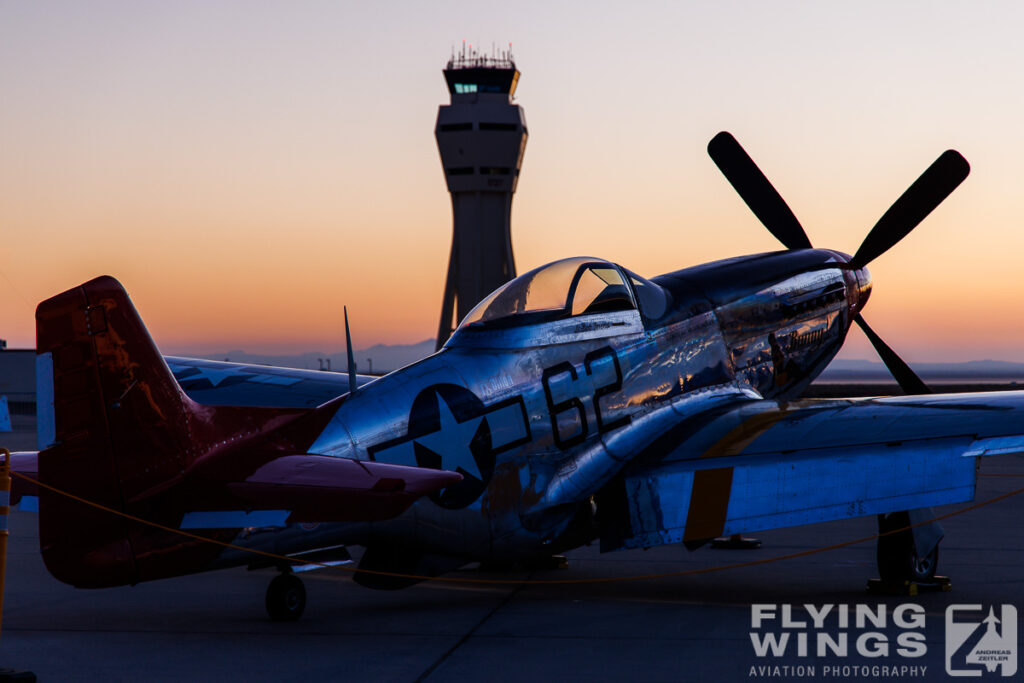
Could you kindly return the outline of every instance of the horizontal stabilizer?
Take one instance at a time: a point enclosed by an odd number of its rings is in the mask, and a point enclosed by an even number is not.
[[[38,497],[39,493],[34,481],[38,479],[38,452],[14,452],[10,454],[9,464],[11,472],[23,475],[29,479],[18,476],[11,476],[10,505],[19,505],[24,497]]]
[[[261,467],[243,481],[229,484],[231,493],[261,509],[284,509],[293,511],[287,521],[291,523],[307,521],[321,522],[382,519],[398,515],[420,497],[441,490],[462,480],[462,475],[454,472],[318,455],[294,455],[276,458]]]

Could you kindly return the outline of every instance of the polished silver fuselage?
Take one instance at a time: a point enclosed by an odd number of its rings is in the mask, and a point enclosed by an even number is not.
[[[396,520],[363,524],[329,525],[296,541],[304,545],[319,537],[356,545],[398,545],[406,551],[476,559],[543,555],[584,543],[596,536],[593,499],[629,459],[645,448],[644,437],[657,429],[632,429],[646,422],[677,422],[743,396],[784,400],[797,396],[836,354],[869,287],[866,271],[851,271],[843,256],[823,249],[761,255],[714,263],[654,278],[673,296],[670,311],[652,323],[635,310],[601,313],[497,330],[460,329],[440,352],[368,384],[346,399],[310,450],[318,454],[451,469],[466,473],[465,490],[422,500]]]

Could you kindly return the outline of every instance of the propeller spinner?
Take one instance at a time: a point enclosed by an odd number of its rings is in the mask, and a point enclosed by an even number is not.
[[[850,262],[852,268],[860,270],[904,238],[968,176],[971,166],[956,150],[947,150],[900,196],[870,230]],[[726,178],[766,228],[789,249],[810,249],[811,244],[803,228],[783,198],[732,135],[724,131],[716,135],[708,144],[708,153]],[[855,319],[898,384],[907,395],[929,393],[929,389],[911,369],[868,325],[859,313]]]

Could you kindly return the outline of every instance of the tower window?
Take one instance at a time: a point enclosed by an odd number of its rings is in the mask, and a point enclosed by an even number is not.
[[[469,175],[473,173],[473,167],[455,167],[446,169],[447,174],[452,176],[459,175]]]
[[[480,130],[506,131],[510,131],[514,132],[518,130],[517,124],[511,123],[501,123],[481,122],[479,125]]]
[[[478,91],[478,87],[477,84],[456,83],[454,84],[455,92],[459,94],[473,93]]]
[[[479,172],[483,175],[509,175],[511,170],[510,168],[506,167],[481,167]]]
[[[441,132],[446,132],[461,131],[472,130],[472,122],[465,122],[463,123],[456,123],[442,124],[438,127]]]

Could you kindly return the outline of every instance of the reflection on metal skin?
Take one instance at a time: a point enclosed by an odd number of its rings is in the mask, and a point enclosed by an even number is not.
[[[690,429],[699,432],[717,406],[761,398],[790,399],[799,393],[828,363],[843,343],[851,320],[850,303],[862,303],[870,284],[866,271],[852,274],[859,290],[848,292],[851,279],[845,256],[825,249],[754,255],[675,272],[653,279],[672,303],[656,321],[645,321],[636,309],[564,317],[535,323],[461,326],[439,353],[363,388],[343,404],[310,450],[315,453],[457,470],[467,478],[442,497],[421,501],[396,521],[376,522],[354,532],[369,543],[412,539],[425,550],[479,557],[543,551],[553,535],[637,453],[655,457],[654,436],[691,416],[701,416]],[[515,442],[501,431],[527,437]]]

